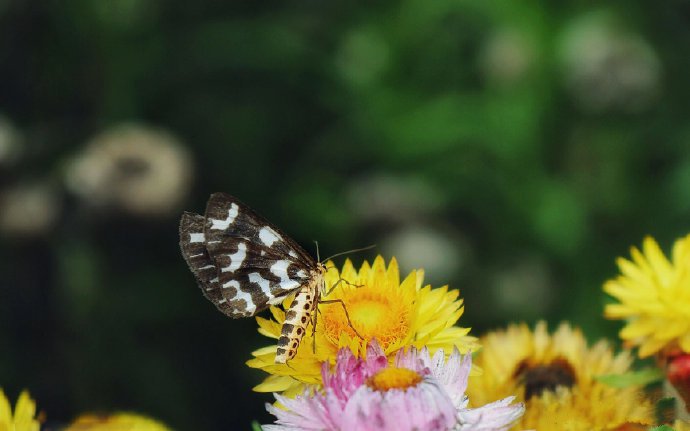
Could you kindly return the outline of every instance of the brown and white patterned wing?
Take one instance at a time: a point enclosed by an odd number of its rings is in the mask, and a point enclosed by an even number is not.
[[[279,229],[236,198],[226,193],[213,193],[207,203],[205,215],[207,222],[205,229],[208,235],[208,247],[211,254],[216,254],[216,248],[223,248],[229,238],[246,241],[270,250],[274,254],[278,256],[285,256],[305,267],[315,267],[317,262],[298,244]]]
[[[214,262],[211,258],[206,248],[206,243],[204,235],[204,228],[205,220],[203,216],[189,212],[184,212],[181,219],[179,228],[180,244],[183,257],[196,278],[204,296],[216,304],[223,299],[218,281],[217,268]],[[223,308],[228,308],[228,304]]]
[[[203,229],[200,236],[198,231],[198,215],[194,215],[194,224],[190,225],[186,213],[181,223],[181,235],[187,235],[181,242],[183,254],[200,281],[207,297],[224,313],[232,318],[251,316],[273,304],[279,303],[288,295],[309,282],[312,270],[317,264],[300,246],[238,200],[224,193],[215,193],[209,199],[203,221]],[[185,241],[195,244],[194,240],[202,241],[206,253],[203,262],[197,256],[185,253]],[[209,258],[216,277],[207,276]],[[184,223],[197,229],[192,232],[183,229]]]

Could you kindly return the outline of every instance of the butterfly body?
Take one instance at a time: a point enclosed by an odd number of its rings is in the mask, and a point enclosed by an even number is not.
[[[180,220],[180,245],[183,256],[194,274],[203,293],[220,311],[232,318],[252,316],[271,305],[280,304],[285,298],[294,293],[295,297],[286,313],[276,353],[275,363],[285,363],[294,357],[308,325],[316,312],[324,282],[325,266],[314,259],[293,240],[237,199],[225,193],[215,193],[209,198],[204,216],[186,211]]]
[[[281,331],[281,335],[277,344],[276,363],[285,363],[296,355],[301,340],[306,330],[308,323],[312,321],[320,299],[320,295],[324,284],[324,274],[326,270],[325,265],[318,263],[316,269],[312,271],[309,283],[301,287],[292,302],[286,313],[285,319]]]

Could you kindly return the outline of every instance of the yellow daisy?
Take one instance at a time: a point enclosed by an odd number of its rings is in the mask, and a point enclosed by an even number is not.
[[[304,383],[321,384],[321,365],[325,360],[333,364],[339,348],[348,347],[357,355],[365,355],[367,342],[375,338],[390,358],[401,348],[427,346],[432,352],[440,348],[450,353],[455,345],[463,353],[475,350],[477,346],[475,338],[467,335],[470,329],[453,326],[464,312],[463,302],[457,290],[449,290],[447,286],[435,289],[423,284],[423,270],[414,270],[401,282],[397,261],[393,258],[387,268],[383,259],[380,255],[370,266],[366,261],[358,272],[348,259],[340,272],[330,261],[325,276],[326,286],[333,286],[331,291],[322,300],[342,299],[353,327],[349,324],[342,306],[338,303],[320,303],[315,337],[312,337],[312,328],[308,328],[295,357],[286,364],[274,364],[276,345],[253,351],[254,358],[246,363],[251,367],[261,369],[271,374],[263,383],[253,389],[260,392],[282,392],[289,397],[302,391]],[[257,317],[260,333],[275,339],[279,338],[285,311],[277,307],[270,307],[274,320]],[[290,300],[282,304],[287,308]],[[363,337],[359,338],[353,328]]]
[[[39,420],[35,418],[36,412],[36,404],[30,397],[28,391],[22,391],[17,401],[13,413],[10,403],[1,388],[0,391],[0,431],[39,431],[40,425]]]
[[[165,425],[153,419],[133,413],[122,412],[109,415],[86,414],[77,418],[65,431],[171,431]]]
[[[672,262],[666,258],[655,240],[649,236],[644,239],[642,250],[631,247],[632,260],[618,258],[617,263],[621,271],[621,275],[605,283],[604,290],[610,295],[618,299],[620,303],[606,305],[605,316],[612,319],[627,319],[627,324],[620,333],[620,337],[632,345],[639,346],[639,356],[644,358],[666,349],[679,349],[690,353],[690,235],[675,241],[672,252]]]
[[[595,379],[597,375],[622,374],[629,370],[632,359],[626,352],[615,355],[605,341],[601,341],[589,348],[581,331],[572,328],[567,324],[561,324],[553,334],[549,335],[545,322],[539,322],[532,332],[526,324],[510,325],[507,329],[490,333],[480,339],[482,349],[477,355],[474,363],[483,369],[483,374],[470,380],[467,393],[472,404],[479,405],[515,394],[520,402],[526,400],[526,413],[512,429],[520,430],[525,429],[578,431],[608,430],[630,423],[650,425],[653,419],[653,408],[639,387],[613,388]]]

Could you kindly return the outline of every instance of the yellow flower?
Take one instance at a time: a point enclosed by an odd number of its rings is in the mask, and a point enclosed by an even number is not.
[[[685,421],[678,420],[677,419],[673,425],[673,430],[676,431],[690,431],[690,423]]]
[[[109,415],[86,414],[77,418],[65,431],[168,431],[171,430],[158,421],[137,414],[122,412]]]
[[[627,324],[620,333],[620,337],[632,345],[639,346],[639,356],[644,358],[665,349],[679,349],[690,353],[690,235],[676,241],[673,247],[671,263],[664,255],[655,240],[650,237],[644,238],[642,252],[633,246],[631,250],[632,260],[620,258],[616,261],[622,274],[616,278],[605,283],[604,291],[618,299],[621,303],[606,305],[605,316],[612,319],[627,319]]]
[[[39,420],[35,419],[36,411],[36,404],[30,397],[27,391],[22,391],[16,403],[13,414],[9,401],[2,390],[0,388],[0,431],[38,431],[40,427]]]
[[[597,375],[622,374],[628,371],[632,360],[631,356],[626,352],[614,355],[605,341],[601,341],[589,348],[581,331],[572,328],[567,324],[561,324],[553,334],[549,335],[545,322],[539,322],[532,333],[526,324],[511,325],[505,330],[492,332],[479,339],[483,349],[477,354],[474,363],[483,369],[482,375],[470,379],[467,394],[472,405],[480,405],[515,394],[520,402],[526,399],[526,413],[512,429],[520,430],[525,429],[579,431],[606,430],[615,428],[628,423],[651,424],[653,417],[652,405],[644,396],[639,387],[613,388],[595,379]]]
[[[322,300],[342,299],[349,315],[352,325],[363,338],[359,338],[349,324],[341,303],[320,303],[315,338],[309,326],[296,356],[286,364],[274,364],[276,345],[253,351],[254,358],[246,362],[250,367],[259,368],[271,374],[263,383],[254,388],[257,392],[283,392],[287,397],[301,392],[305,384],[321,384],[321,362],[334,363],[338,348],[348,347],[357,355],[365,355],[367,342],[376,338],[390,359],[401,348],[427,346],[432,352],[440,348],[449,353],[455,345],[463,353],[477,349],[476,338],[467,335],[470,329],[453,326],[463,313],[463,300],[458,298],[459,292],[445,286],[433,290],[430,285],[423,286],[423,270],[414,270],[401,282],[397,261],[393,258],[387,268],[382,256],[378,256],[371,267],[366,261],[358,272],[348,259],[340,272],[330,261],[325,276],[326,289],[333,288]],[[274,320],[257,317],[260,333],[275,339],[279,337],[285,312],[277,307],[270,307]],[[288,307],[289,298],[283,305]]]

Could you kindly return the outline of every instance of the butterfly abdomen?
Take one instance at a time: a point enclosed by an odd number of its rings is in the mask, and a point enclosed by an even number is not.
[[[317,276],[312,282],[302,287],[296,295],[286,314],[285,320],[282,326],[281,335],[277,344],[275,363],[283,364],[290,360],[295,356],[309,324],[312,320],[318,304],[319,286],[321,283],[322,278]]]

